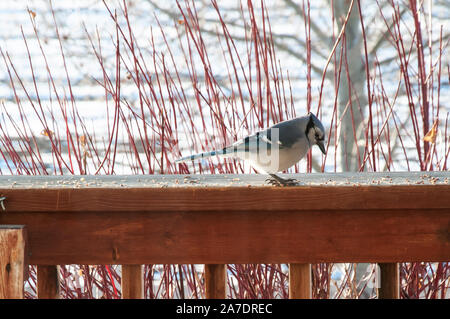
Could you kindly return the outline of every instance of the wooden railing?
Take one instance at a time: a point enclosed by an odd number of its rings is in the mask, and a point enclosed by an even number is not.
[[[310,174],[289,176],[300,180],[299,187],[275,187],[264,185],[264,175],[202,176],[197,175],[135,176],[73,176],[67,177],[31,176],[0,176],[0,195],[3,199],[4,210],[0,205],[0,297],[22,297],[27,265],[37,265],[37,283],[38,298],[57,298],[59,285],[56,265],[69,264],[122,264],[122,297],[127,298],[142,298],[142,264],[205,264],[205,285],[207,298],[226,298],[226,264],[253,263],[289,263],[290,298],[311,298],[311,263],[328,262],[362,262],[379,263],[381,270],[380,298],[397,298],[399,294],[398,262],[433,261],[450,261],[450,172],[419,172],[412,173]]]

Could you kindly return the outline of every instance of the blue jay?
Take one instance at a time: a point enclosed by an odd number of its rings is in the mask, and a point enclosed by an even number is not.
[[[308,113],[307,115],[278,123],[267,129],[258,132],[222,149],[183,157],[177,160],[176,163],[192,161],[198,159],[202,159],[214,156],[227,157],[236,157],[248,161],[253,168],[261,173],[269,174],[272,178],[268,180],[272,185],[284,186],[297,185],[296,181],[291,179],[284,179],[274,174],[285,170],[294,165],[306,155],[308,151],[313,145],[317,145],[324,155],[326,152],[324,144],[325,132],[323,125],[317,117],[312,113]]]

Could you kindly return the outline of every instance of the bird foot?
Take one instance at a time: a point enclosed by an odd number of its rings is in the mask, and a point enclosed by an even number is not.
[[[299,183],[300,182],[295,179],[285,179],[278,176],[274,174],[270,174],[271,177],[266,179],[265,181],[271,185],[274,186],[285,186],[283,187],[290,186],[297,186]]]

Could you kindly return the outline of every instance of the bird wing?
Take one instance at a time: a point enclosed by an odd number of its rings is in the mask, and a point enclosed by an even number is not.
[[[271,135],[269,130],[264,130],[248,136],[236,142],[230,146],[226,148],[228,153],[228,151],[239,154],[246,153],[255,153],[261,150],[269,150],[273,147],[273,143],[271,139]]]
[[[301,118],[297,118],[290,120],[284,121],[276,124],[267,130],[270,130],[269,137],[270,140],[274,140],[279,139],[277,141],[281,148],[289,148],[297,142],[303,138],[306,138],[305,129],[302,127],[306,125],[307,118],[303,117],[299,117]],[[278,129],[278,137],[273,135],[277,132],[273,129]]]
[[[303,118],[297,118],[295,119],[281,122],[276,124],[269,128],[248,136],[238,141],[226,148],[228,152],[257,152],[261,149],[265,149],[269,151],[275,147],[278,149],[288,149],[301,139],[306,137],[306,136],[302,128],[302,122],[307,120]]]

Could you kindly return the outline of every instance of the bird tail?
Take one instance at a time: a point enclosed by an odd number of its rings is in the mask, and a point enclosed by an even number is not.
[[[200,159],[208,158],[214,156],[220,156],[232,155],[227,153],[228,148],[225,148],[221,150],[216,150],[209,152],[200,153],[188,156],[182,157],[176,160],[175,163],[181,163],[195,160]]]

